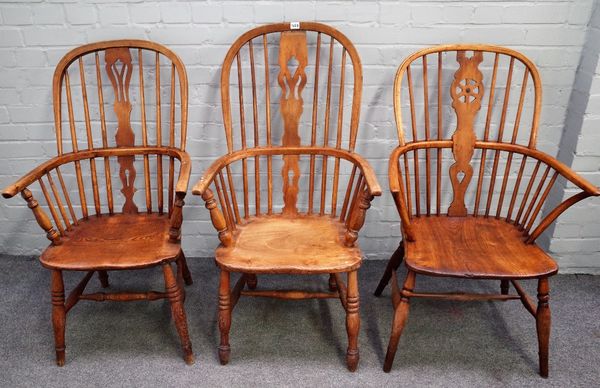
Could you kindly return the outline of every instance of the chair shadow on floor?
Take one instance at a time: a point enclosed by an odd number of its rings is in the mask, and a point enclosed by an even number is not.
[[[426,299],[416,299],[411,302],[411,316],[406,325],[406,332],[401,341],[397,364],[400,374],[403,368],[433,366],[442,363],[451,363],[460,368],[493,372],[490,368],[490,363],[514,363],[509,359],[517,357],[533,370],[537,369],[537,354],[526,352],[531,346],[514,336],[514,329],[521,323],[509,321],[513,314],[502,310],[503,305],[512,306],[516,314],[520,313],[521,306],[513,303],[498,304],[490,301],[466,303],[454,301],[441,301]],[[482,358],[473,347],[467,348],[459,355],[455,353],[452,338],[453,334],[452,329],[436,330],[434,318],[440,319],[456,317],[457,314],[468,319],[481,321],[477,325],[469,323],[459,326],[472,330],[478,329],[485,330],[486,334],[479,336],[483,340],[494,341],[493,346],[496,350],[493,354],[493,358],[487,358],[487,362],[481,362]],[[379,319],[382,306],[378,306],[375,302],[379,301],[391,303],[385,292],[380,299],[365,291],[365,300],[362,305],[363,319],[368,327],[367,336],[369,344],[363,344],[363,348],[369,346],[377,355],[378,361],[383,362],[385,358],[385,341],[391,329],[392,315],[383,320]],[[473,292],[493,292],[495,284],[488,281],[465,280],[458,283],[447,279],[441,279],[441,287],[435,282],[440,279],[423,279],[418,289],[425,292],[432,288],[448,291],[456,288]],[[525,330],[530,329],[527,334],[535,341],[535,327],[524,325]],[[401,269],[398,276],[404,276],[405,269]],[[427,351],[427,349],[437,349],[437,351]],[[456,340],[465,334],[453,338]],[[466,313],[465,309],[472,310]]]

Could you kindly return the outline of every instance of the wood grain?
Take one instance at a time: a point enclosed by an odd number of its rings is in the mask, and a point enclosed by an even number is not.
[[[453,100],[452,105],[457,117],[457,128],[452,136],[453,146],[454,164],[450,166],[449,174],[453,189],[454,198],[448,210],[448,216],[465,216],[467,211],[464,201],[464,196],[473,174],[473,169],[470,163],[473,155],[476,138],[473,126],[476,113],[481,109],[481,100],[484,94],[483,77],[477,66],[484,60],[481,51],[475,51],[472,57],[467,58],[465,51],[457,51],[457,60],[460,64],[460,68],[456,71],[450,91]]]
[[[149,214],[116,214],[112,216],[92,217],[85,219],[79,220],[79,226],[67,236],[62,238],[62,244],[50,247],[43,252],[40,258],[41,264],[48,268],[70,270],[104,269],[108,270],[142,268],[156,265],[164,261],[175,261],[180,251],[180,246],[169,242],[170,219],[165,215]]]
[[[244,225],[239,226],[231,248],[219,247],[216,251],[216,260],[219,266],[229,271],[251,273],[325,273],[349,271],[359,268],[361,261],[361,253],[357,247],[347,248],[343,245],[345,228],[339,221],[327,217],[309,216],[299,216],[295,218],[290,218],[279,215],[254,217]]]
[[[118,121],[118,126],[115,136],[117,147],[132,147],[135,143],[135,136],[131,127],[130,116],[132,108],[129,96],[129,90],[132,73],[132,58],[129,49],[125,48],[115,48],[111,49],[107,49],[105,53],[106,71],[113,87],[115,97],[114,108]],[[136,190],[134,186],[136,174],[133,156],[121,156],[118,159],[120,165],[119,174],[122,184],[121,192],[125,195],[125,202],[122,209],[123,213],[137,213],[138,209],[133,200],[133,196]]]
[[[308,51],[305,31],[286,31],[281,33],[279,56],[279,63],[280,69],[278,81],[282,91],[280,102],[280,106],[284,128],[282,147],[295,147],[300,146],[300,137],[298,132],[299,120],[303,110],[302,92],[307,82],[307,77],[304,70],[308,63]],[[298,184],[300,177],[300,172],[297,155],[285,155],[282,169],[284,206],[283,215],[294,215],[298,213],[297,206]],[[288,64],[294,57],[298,64],[293,73]]]
[[[558,266],[545,252],[536,245],[526,244],[524,236],[518,228],[501,220],[470,217],[456,218],[443,217],[415,218],[412,223],[417,238],[415,242],[406,244],[406,265],[416,272],[433,275],[475,278],[506,278],[510,279],[533,278],[552,275],[557,272]]]

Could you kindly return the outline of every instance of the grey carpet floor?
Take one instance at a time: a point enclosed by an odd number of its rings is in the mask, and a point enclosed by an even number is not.
[[[31,386],[107,387],[112,386],[337,386],[599,386],[600,379],[600,276],[558,275],[551,280],[552,334],[551,338],[550,379],[542,379],[537,373],[537,345],[534,320],[518,301],[502,302],[453,302],[419,299],[412,303],[409,320],[401,341],[392,372],[386,375],[381,368],[391,328],[392,309],[389,289],[378,299],[372,293],[385,266],[381,261],[365,262],[360,271],[361,308],[360,363],[357,373],[347,372],[344,361],[346,342],[344,312],[338,300],[283,301],[259,298],[242,298],[234,311],[231,338],[231,364],[221,367],[216,356],[218,333],[216,314],[217,271],[211,259],[188,259],[195,283],[187,288],[186,308],[196,362],[192,367],[184,364],[167,302],[79,302],[67,316],[67,364],[61,368],[55,366],[50,313],[49,274],[35,259],[0,256],[0,385],[4,387]],[[161,288],[161,270],[155,269],[135,272],[111,273],[111,290]],[[494,292],[500,287],[496,282],[458,280],[417,278],[417,289],[457,290]],[[278,286],[317,289],[327,286],[326,277],[259,277],[259,287]],[[78,282],[81,274],[67,274],[66,285],[69,290]],[[95,277],[87,289],[100,289]],[[527,290],[534,291],[534,282],[526,282]]]

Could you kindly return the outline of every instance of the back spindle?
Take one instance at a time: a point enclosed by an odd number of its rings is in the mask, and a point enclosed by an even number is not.
[[[362,75],[357,67],[360,63],[355,49],[347,45],[345,37],[318,30],[290,30],[288,25],[245,35],[233,44],[226,57],[221,76],[225,134],[229,153],[273,146],[293,147],[304,146],[344,149],[353,149],[356,137],[361,87],[360,82]],[[256,215],[271,214],[282,205],[284,215],[289,216],[300,213],[339,216],[343,193],[348,175],[344,175],[343,162],[338,156],[310,154],[305,157],[296,154],[278,155],[248,152],[239,159],[241,186],[236,194],[244,220]],[[271,115],[271,87],[275,92],[279,114],[274,119]],[[352,113],[349,118],[346,106],[350,90],[352,97]],[[283,181],[281,196],[275,193],[279,180]],[[307,183],[307,188],[301,188],[302,181]],[[264,64],[264,74],[258,68]],[[300,199],[308,203],[297,204]],[[326,71],[326,75],[321,75],[321,70]],[[259,106],[265,102],[264,110]]]
[[[143,71],[143,64],[142,49],[138,49],[138,58],[139,80],[140,99],[141,117],[142,140],[142,144],[144,147],[148,146],[148,138],[146,117],[145,102],[144,80]],[[151,185],[150,180],[150,170],[149,157],[147,154],[143,156],[144,160],[144,177],[145,183],[146,205],[148,214],[152,213]]]
[[[162,127],[161,104],[160,58],[160,54],[156,51],[155,60],[155,87],[156,95],[155,99],[156,103],[156,140],[158,148],[162,146]],[[163,214],[164,210],[163,183],[163,158],[161,155],[157,155],[157,170],[156,174],[157,184],[157,192],[158,210],[159,214]]]
[[[71,231],[71,224],[69,220],[65,209],[63,204],[56,186],[49,171],[46,175],[55,200],[57,204],[58,208],[64,222],[66,231]]]

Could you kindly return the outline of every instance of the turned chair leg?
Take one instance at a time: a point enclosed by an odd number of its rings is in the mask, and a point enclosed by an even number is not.
[[[335,276],[333,273],[329,275],[328,285],[331,292],[334,292],[338,290],[336,279],[335,280]]]
[[[172,316],[181,341],[184,354],[184,360],[189,365],[194,363],[194,356],[192,350],[192,346],[189,337],[186,315],[183,304],[183,296],[182,291],[178,284],[177,280],[169,263],[163,263],[163,270],[165,282],[165,288],[171,307]]]
[[[181,265],[182,269],[182,274],[186,285],[192,285],[193,281],[190,270],[189,270],[185,256],[183,252],[182,250],[178,261],[178,265]]]
[[[348,369],[353,373],[357,368],[359,360],[358,337],[360,327],[359,304],[358,279],[357,271],[348,272],[347,279],[346,312],[346,326],[348,337],[348,345],[346,359]]]
[[[506,295],[508,295],[509,289],[509,280],[501,280],[501,294]]]
[[[186,298],[186,294],[184,276],[184,268],[181,256],[176,260],[176,279],[181,295],[182,303],[185,303]]]
[[[549,373],[549,341],[551,325],[551,314],[549,304],[549,285],[548,278],[543,278],[538,280],[538,291],[537,295],[538,301],[538,305],[536,315],[536,326],[538,338],[539,352],[539,365],[540,375],[545,378],[547,378]]]
[[[102,288],[106,288],[109,287],[108,272],[106,271],[101,271],[98,271],[98,277],[100,281]]]
[[[392,330],[388,346],[383,369],[385,373],[390,371],[395,357],[400,337],[407,320],[409,311],[410,301],[408,296],[406,296],[406,292],[412,292],[415,284],[415,273],[409,270],[406,277],[400,297],[400,302],[396,308],[393,320]]]
[[[402,262],[404,255],[404,249],[403,242],[400,242],[398,247],[391,257],[388,262],[384,273],[374,293],[375,296],[380,296],[383,291],[389,282],[392,276],[392,272],[397,270]]]
[[[51,275],[51,290],[52,312],[52,321],[55,341],[56,363],[59,366],[64,366],[65,362],[65,334],[66,312],[64,303],[65,301],[64,284],[61,270],[52,270]]]
[[[222,269],[220,273],[219,294],[219,307],[218,318],[220,334],[220,344],[218,348],[218,352],[220,363],[225,366],[229,361],[230,355],[229,333],[231,324],[231,312],[230,289],[230,273]]]
[[[252,290],[256,289],[257,285],[257,278],[256,274],[246,274],[246,283],[249,289]]]

